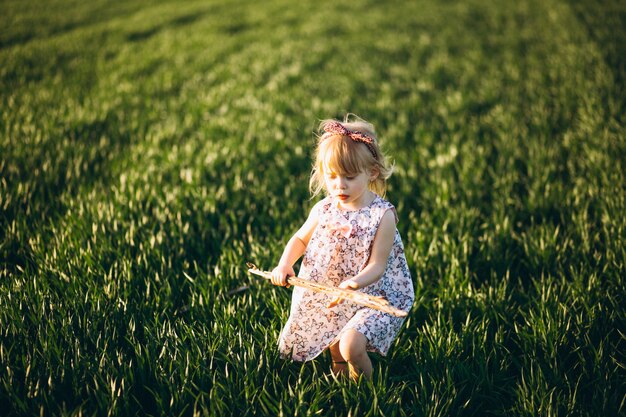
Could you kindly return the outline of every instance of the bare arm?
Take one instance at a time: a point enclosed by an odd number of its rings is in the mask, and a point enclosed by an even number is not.
[[[300,228],[291,238],[286,245],[278,265],[272,270],[272,284],[282,286],[287,285],[287,277],[296,275],[293,269],[294,263],[303,255],[307,247],[311,237],[318,223],[318,203],[311,211],[305,223]]]

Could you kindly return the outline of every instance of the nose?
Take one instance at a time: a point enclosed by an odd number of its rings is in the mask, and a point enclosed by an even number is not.
[[[346,184],[347,186],[346,179],[342,177],[338,177],[338,188],[344,190],[342,189],[346,189]]]

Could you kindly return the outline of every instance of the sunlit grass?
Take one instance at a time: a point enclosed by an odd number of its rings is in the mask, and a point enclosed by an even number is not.
[[[624,412],[625,195],[624,65],[619,53],[625,27],[610,23],[626,12],[623,6],[608,1],[587,7],[555,1],[383,2],[318,2],[294,6],[291,2],[133,1],[118,3],[65,1],[2,2],[0,17],[0,202],[0,414],[105,415],[358,415],[362,416],[541,415],[617,415]],[[246,275],[246,260],[269,269],[312,205],[306,188],[317,120],[341,115],[354,111],[377,125],[385,149],[397,163],[387,196],[397,206],[407,257],[416,285],[417,302],[388,358],[374,357],[374,380],[360,385],[332,379],[326,355],[304,365],[279,360],[275,343],[289,309],[289,292]]]

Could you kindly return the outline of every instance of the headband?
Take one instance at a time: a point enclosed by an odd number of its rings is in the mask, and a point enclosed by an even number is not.
[[[366,145],[374,158],[377,159],[376,155],[376,151],[374,145],[374,139],[368,135],[365,134],[359,131],[351,131],[347,129],[340,123],[336,121],[332,120],[324,124],[323,129],[325,133],[321,136],[321,142],[332,136],[337,135],[347,136],[351,139],[356,142],[360,142]]]

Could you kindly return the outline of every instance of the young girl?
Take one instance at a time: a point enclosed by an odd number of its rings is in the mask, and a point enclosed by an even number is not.
[[[382,154],[372,125],[360,119],[349,122],[347,117],[343,123],[333,120],[323,121],[310,183],[311,192],[316,196],[323,188],[328,195],[313,207],[307,220],[286,245],[278,265],[272,270],[272,281],[275,285],[286,286],[287,277],[296,275],[292,266],[304,254],[299,276],[312,281],[384,297],[394,306],[408,312],[414,302],[414,290],[404,254],[403,244],[396,228],[397,217],[393,205],[382,198],[391,170]],[[279,347],[281,355],[299,361],[311,360],[328,348],[332,358],[332,370],[335,375],[349,374],[355,380],[361,375],[370,379],[373,367],[366,351],[374,351],[385,356],[404,319],[339,299],[333,300],[327,295],[296,287],[293,292],[290,316],[280,336]]]

